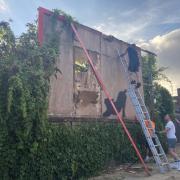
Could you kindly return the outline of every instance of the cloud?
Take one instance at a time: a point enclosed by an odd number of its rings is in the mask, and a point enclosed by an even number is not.
[[[168,16],[170,17],[166,17],[164,21],[161,22],[161,24],[179,24],[180,22],[180,17],[178,16]]]
[[[140,36],[140,34],[143,30],[143,29],[149,24],[142,19],[139,19],[133,21],[135,22],[128,21],[130,22],[116,23],[117,19],[116,19],[112,17],[108,17],[106,21],[107,22],[100,23],[96,25],[93,26],[93,28],[97,29],[97,30],[109,35],[112,35],[116,37],[125,41],[128,41],[133,42],[139,40]],[[124,17],[124,14],[123,15]]]
[[[120,39],[131,42],[138,42],[140,38],[146,40],[151,38],[155,36],[160,33],[165,33],[174,29],[180,27],[180,17],[176,15],[180,13],[180,8],[176,8],[180,6],[180,0],[174,0],[173,3],[170,1],[158,0],[160,1],[154,0],[145,0],[147,1],[136,0],[139,1],[132,6],[122,8],[118,3],[116,7],[121,9],[118,10],[110,11],[104,11],[106,12],[102,19],[96,21],[92,26],[96,29],[106,34],[110,34],[115,36]],[[98,16],[101,17],[103,16]]]
[[[0,13],[7,11],[9,11],[9,8],[6,2],[4,1],[6,0],[0,0]]]
[[[110,34],[116,36],[116,37],[125,41],[134,42],[139,41],[139,39],[143,36],[145,31],[153,25],[159,23],[159,16],[163,10],[159,6],[159,4],[153,4],[148,1],[142,3],[139,7],[134,7],[130,9],[115,12],[114,15],[112,14],[104,20],[99,23],[94,25],[93,27],[98,30],[101,31],[106,34]]]
[[[159,65],[162,66],[168,67],[168,69],[166,72],[167,75],[172,82],[173,88],[173,90],[170,84],[163,82],[161,83],[169,89],[171,93],[176,94],[176,89],[180,87],[180,77],[179,79],[180,73],[180,48],[179,44],[180,40],[180,29],[177,29],[163,35],[159,35],[148,41],[142,42],[142,40],[139,44],[140,46],[144,48],[155,52],[156,53],[157,53],[159,60]]]
[[[133,8],[134,9],[131,9],[121,12],[121,16],[128,17],[135,14],[133,13],[136,13],[137,9]]]

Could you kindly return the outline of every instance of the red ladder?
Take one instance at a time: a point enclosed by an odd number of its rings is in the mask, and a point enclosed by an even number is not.
[[[82,47],[85,54],[87,58],[88,62],[90,65],[97,80],[100,86],[104,92],[110,103],[117,116],[118,120],[121,124],[131,143],[136,153],[142,164],[144,168],[146,173],[149,175],[150,175],[150,173],[147,166],[144,161],[134,141],[132,137],[125,124],[117,110],[113,101],[112,102],[112,98],[106,88],[98,72],[95,67],[91,58],[89,55],[87,50],[78,33],[73,23],[71,23],[71,26],[81,46]]]

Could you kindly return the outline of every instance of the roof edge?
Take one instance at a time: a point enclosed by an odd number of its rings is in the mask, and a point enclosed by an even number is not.
[[[77,24],[81,26],[82,26],[88,30],[95,32],[99,34],[101,34],[107,36],[112,36],[114,39],[129,45],[130,43],[124,41],[117,38],[112,35],[108,35],[103,33],[102,32],[97,30],[85,25],[75,22],[75,24]],[[47,9],[43,7],[39,7],[38,9],[39,13],[39,17],[43,14],[52,15],[53,13],[52,11]],[[157,54],[155,54],[155,53],[142,48],[138,46],[137,46],[141,51],[145,52],[154,56],[157,56]],[[58,20],[63,21],[65,20],[65,17],[61,15],[58,17]],[[44,38],[40,37],[40,41]],[[42,31],[41,28],[40,31]],[[42,35],[42,32],[41,33]]]

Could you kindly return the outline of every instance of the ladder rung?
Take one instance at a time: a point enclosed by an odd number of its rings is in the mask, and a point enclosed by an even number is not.
[[[157,144],[158,145],[153,145],[156,147],[161,146]]]
[[[169,165],[169,163],[162,163],[161,166]]]
[[[157,155],[159,156],[164,156],[164,153],[160,154]]]

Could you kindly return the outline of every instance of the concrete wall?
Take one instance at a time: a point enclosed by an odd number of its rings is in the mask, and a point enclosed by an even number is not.
[[[86,63],[87,59],[79,43],[74,35],[70,29],[64,27],[64,29],[60,36],[60,54],[57,63],[57,67],[62,71],[62,75],[58,74],[57,79],[53,77],[51,79],[51,88],[49,98],[49,115],[57,117],[86,117],[101,118],[107,107],[104,102],[105,98],[106,98],[103,92],[102,92],[90,67],[88,67],[86,72],[77,72],[75,66],[75,62]],[[115,101],[123,101],[125,108],[125,117],[129,119],[135,119],[135,113],[129,98],[124,90],[127,90],[127,84],[124,73],[121,63],[118,58],[116,49],[119,49],[120,53],[124,53],[128,46],[128,44],[113,37],[104,35],[102,33],[82,25],[76,25],[77,30],[89,53],[94,63],[97,70],[100,74],[108,90]],[[44,16],[43,29],[45,38],[44,39],[44,43],[51,34],[51,21],[50,16]],[[57,21],[57,30],[63,29],[61,21]],[[141,71],[140,67],[139,76],[142,81]],[[115,118],[114,114],[107,117],[110,118]],[[140,57],[140,49],[137,48],[138,52]],[[128,62],[128,58],[126,55],[126,59]],[[141,88],[142,94],[144,90]]]

